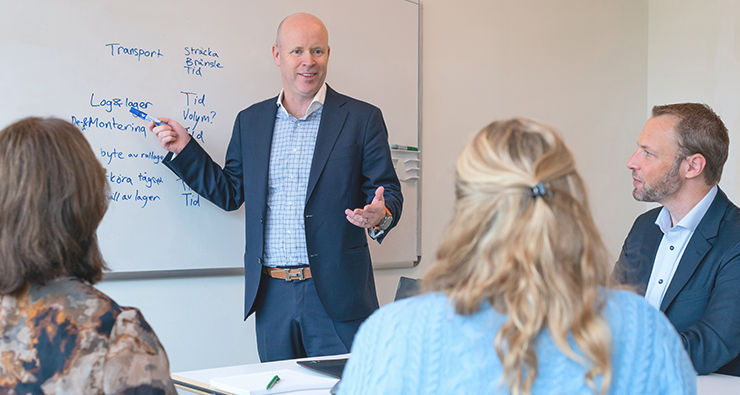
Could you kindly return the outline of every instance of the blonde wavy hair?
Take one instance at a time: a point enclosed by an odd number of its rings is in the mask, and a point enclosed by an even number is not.
[[[454,216],[437,254],[438,261],[423,281],[426,291],[442,291],[454,302],[457,313],[467,316],[476,313],[482,301],[487,301],[499,312],[508,316],[495,338],[494,346],[503,367],[505,382],[513,394],[530,394],[539,368],[534,341],[545,327],[557,347],[570,358],[586,366],[585,382],[596,392],[606,393],[611,381],[611,333],[601,313],[605,303],[608,268],[606,251],[590,213],[583,181],[576,170],[573,155],[555,131],[546,125],[527,119],[518,118],[492,123],[479,132],[464,148],[458,159]],[[578,355],[568,344],[569,333],[584,356]],[[597,389],[595,383],[596,376],[602,376],[601,388]],[[544,189],[533,191],[541,182]]]

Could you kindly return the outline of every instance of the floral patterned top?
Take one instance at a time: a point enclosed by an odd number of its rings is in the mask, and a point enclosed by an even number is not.
[[[29,284],[19,293],[11,295],[0,295],[0,325],[2,332],[0,343],[0,394],[170,394],[177,394],[169,374],[169,363],[165,351],[151,328],[137,309],[119,306],[105,294],[73,277],[61,277],[43,286]]]

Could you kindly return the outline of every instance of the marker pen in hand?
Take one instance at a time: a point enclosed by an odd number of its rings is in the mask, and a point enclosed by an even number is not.
[[[147,114],[141,111],[134,107],[130,107],[130,112],[136,117],[138,117],[143,119],[147,121],[153,121],[157,126],[161,126],[162,122],[158,120],[153,118]]]

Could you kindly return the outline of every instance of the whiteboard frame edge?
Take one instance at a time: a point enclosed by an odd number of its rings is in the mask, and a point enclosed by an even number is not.
[[[244,276],[244,267],[231,267],[229,268],[211,268],[189,269],[163,270],[141,271],[109,272],[104,273],[102,281],[116,281],[139,280],[164,279],[184,278],[205,277],[236,276]]]

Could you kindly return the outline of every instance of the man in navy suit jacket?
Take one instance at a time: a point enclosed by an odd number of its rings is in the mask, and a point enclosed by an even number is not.
[[[170,152],[163,162],[198,193],[225,210],[236,210],[245,202],[246,239],[245,256],[245,318],[255,311],[258,349],[262,361],[348,353],[358,327],[378,306],[371,262],[365,230],[380,242],[400,218],[403,198],[390,155],[387,132],[380,109],[338,93],[325,84],[329,52],[327,29],[318,18],[308,14],[293,14],[282,21],[272,50],[275,63],[281,70],[283,89],[278,96],[250,106],[237,115],[224,167],[220,167],[178,123],[162,117],[166,125],[153,128],[162,146]]]
[[[740,211],[717,186],[728,154],[729,136],[723,122],[708,106],[694,103],[683,103],[655,107],[638,140],[638,149],[626,165],[632,172],[634,189],[633,195],[638,201],[657,202],[663,205],[638,217],[625,241],[613,274],[614,281],[634,286],[654,306],[664,312],[679,333],[698,374],[721,373],[740,376]]]

